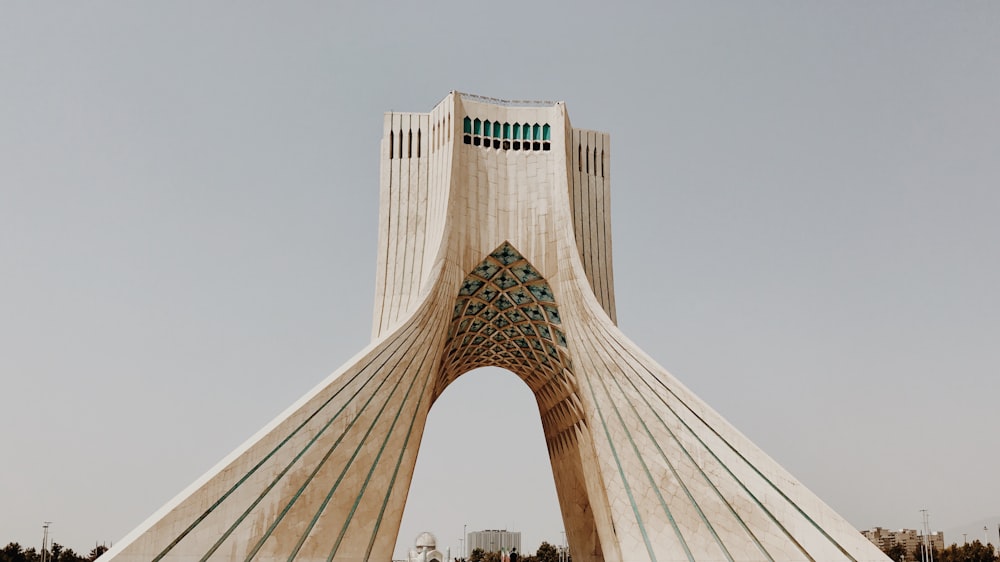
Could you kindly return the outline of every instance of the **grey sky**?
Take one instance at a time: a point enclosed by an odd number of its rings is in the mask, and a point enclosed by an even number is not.
[[[629,336],[857,527],[919,527],[922,507],[937,530],[1000,516],[1000,407],[1000,220],[1000,4],[993,2],[676,2],[613,8],[610,3],[444,3],[394,6],[201,1],[145,3],[3,2],[0,24],[0,436],[5,451],[0,482],[0,540],[39,545],[42,520],[52,520],[55,540],[78,550],[117,540],[361,348],[370,336],[377,228],[378,144],[384,110],[427,111],[451,89],[500,97],[565,99],[574,125],[611,132],[614,253],[619,324]],[[432,410],[397,548],[399,555],[423,529],[437,534],[440,546],[458,548],[462,527],[522,529],[526,548],[562,540],[554,490],[531,392],[510,373],[485,370],[462,378]]]

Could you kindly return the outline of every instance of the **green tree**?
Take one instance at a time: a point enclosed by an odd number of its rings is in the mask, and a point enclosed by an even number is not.
[[[902,544],[897,544],[882,550],[889,558],[895,562],[902,562],[904,559],[904,557],[908,558],[906,549]]]
[[[485,553],[483,549],[477,547],[471,552],[469,558],[469,562],[483,562],[484,560]]]
[[[536,552],[536,557],[539,562],[559,562],[558,548],[551,544],[543,541]]]
[[[105,545],[99,545],[92,549],[87,558],[88,562],[94,562],[97,558],[108,550],[108,547]]]
[[[0,551],[0,562],[27,562],[25,552],[23,548],[19,543],[11,542]]]
[[[975,539],[972,543],[968,543],[960,546],[954,544],[935,555],[935,562],[996,562],[998,559],[997,554],[992,545],[985,545]]]

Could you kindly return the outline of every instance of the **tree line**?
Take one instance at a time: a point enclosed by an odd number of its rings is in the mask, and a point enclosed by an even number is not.
[[[16,542],[11,542],[0,551],[0,562],[41,562],[43,552],[46,562],[92,562],[109,549],[103,545],[96,546],[86,555],[82,555],[54,541],[48,551],[39,551],[32,547],[26,549]]]
[[[896,545],[882,550],[887,556],[895,562],[1000,562],[1000,558],[991,543],[985,545],[977,540],[961,545],[953,544],[941,550],[933,547],[929,555],[919,547],[913,551],[909,551],[902,545]]]

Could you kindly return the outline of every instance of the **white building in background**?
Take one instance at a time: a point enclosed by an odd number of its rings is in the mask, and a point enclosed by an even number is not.
[[[923,542],[924,536],[916,530],[910,529],[903,529],[896,531],[878,527],[860,532],[881,550],[887,550],[893,546],[900,545],[909,553],[917,552]],[[928,534],[929,544],[935,549],[941,552],[945,547],[943,532]]]
[[[414,546],[410,548],[407,562],[450,562],[450,556],[443,553],[436,548],[436,539],[432,533],[424,532],[417,536]]]
[[[468,533],[466,540],[469,546],[468,551],[470,554],[475,548],[480,548],[487,552],[501,551],[508,552],[515,548],[522,554],[521,543],[521,532],[517,531],[497,530],[483,530]]]

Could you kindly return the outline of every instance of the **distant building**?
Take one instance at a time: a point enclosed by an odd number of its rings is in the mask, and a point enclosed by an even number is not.
[[[467,538],[468,552],[470,553],[476,548],[480,548],[487,552],[503,551],[508,552],[514,547],[521,553],[521,532],[517,531],[497,530],[483,530],[479,531],[468,532]]]
[[[883,551],[897,545],[903,546],[907,553],[914,553],[919,551],[920,546],[923,542],[923,535],[912,529],[903,529],[896,531],[877,527],[861,532],[866,538]],[[945,546],[943,532],[939,531],[928,536],[931,546],[939,551],[943,550]]]

